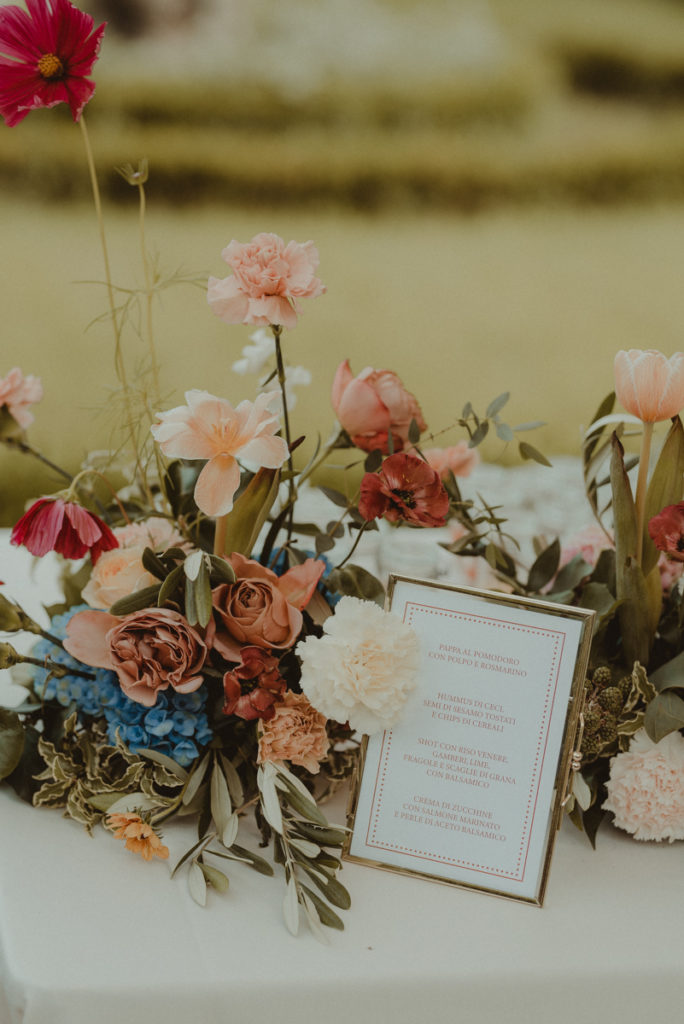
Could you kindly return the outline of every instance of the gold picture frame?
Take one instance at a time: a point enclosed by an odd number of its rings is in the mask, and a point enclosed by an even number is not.
[[[349,833],[342,854],[345,860],[543,906],[556,833],[560,826],[578,729],[595,612],[542,600],[390,574],[385,606],[415,627],[421,646],[419,683],[396,725],[379,735],[364,738],[359,765],[353,780],[348,810]]]

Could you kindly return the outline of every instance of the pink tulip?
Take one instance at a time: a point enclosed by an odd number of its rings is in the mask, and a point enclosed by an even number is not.
[[[631,349],[617,352],[614,363],[615,387],[617,398],[626,410],[645,423],[660,422],[676,416],[684,407],[684,353],[677,352],[668,360],[660,351]]]
[[[333,382],[331,401],[338,420],[355,445],[365,451],[378,449],[387,454],[389,450],[389,436],[392,436],[392,447],[395,452],[401,451],[406,445],[411,422],[414,418],[420,431],[427,429],[420,407],[414,395],[406,390],[398,376],[390,370],[366,368],[355,378],[352,373],[349,362],[347,359],[339,365]]]
[[[272,412],[271,405],[279,400],[279,391],[259,395],[254,403],[245,400],[235,408],[226,400],[214,396],[205,391],[191,390],[184,395],[188,404],[157,415],[159,421],[150,428],[164,455],[174,458],[208,460],[197,478],[194,495],[198,508],[207,515],[217,517],[226,515],[233,508],[233,498],[240,481],[239,457],[265,468],[279,468],[288,457],[287,441],[275,434],[280,428],[278,417]]]

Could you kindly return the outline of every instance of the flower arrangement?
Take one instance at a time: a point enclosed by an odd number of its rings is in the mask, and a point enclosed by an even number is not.
[[[598,613],[583,715],[582,766],[575,776],[568,813],[593,838],[605,812],[638,838],[684,839],[684,600],[680,578],[684,562],[684,435],[679,413],[684,406],[684,354],[620,353],[616,361],[617,395],[628,415],[614,415],[614,395],[601,405],[587,434],[583,461],[588,498],[600,526],[599,540],[544,544],[525,573],[498,508],[463,499],[457,479],[473,470],[479,445],[490,431],[506,444],[535,423],[512,428],[500,416],[509,395],[496,397],[481,416],[467,403],[455,424],[466,436],[446,448],[435,448],[418,401],[391,370],[367,368],[357,374],[342,360],[330,387],[336,429],[303,466],[289,425],[294,388],[309,372],[285,363],[285,332],[296,328],[303,301],[324,295],[316,247],[261,233],[245,244],[232,240],[221,253],[231,272],[206,284],[209,309],[228,325],[256,328],[235,369],[265,374],[257,396],[237,402],[196,388],[186,391],[184,404],[160,411],[152,312],[157,281],[143,247],[144,287],[151,384],[145,402],[137,405],[120,344],[127,322],[111,276],[96,176],[82,112],[94,89],[90,76],[104,30],[65,0],[28,0],[26,9],[0,7],[0,111],[10,127],[35,108],[66,102],[81,127],[100,229],[116,367],[124,408],[120,459],[99,470],[91,458],[74,477],[32,447],[27,434],[42,382],[14,367],[0,381],[0,440],[12,450],[40,460],[64,481],[64,490],[35,500],[12,529],[12,541],[39,558],[54,551],[64,562],[64,599],[46,629],[0,591],[0,630],[38,637],[30,654],[0,642],[0,668],[22,665],[30,674],[23,704],[0,710],[0,778],[37,807],[57,807],[90,830],[101,824],[147,861],[169,857],[159,829],[176,815],[197,821],[197,840],[180,860],[194,900],[204,905],[208,887],[226,891],[226,863],[242,861],[266,876],[281,865],[285,878],[284,918],[293,933],[302,914],[319,938],[324,925],[339,929],[351,898],[338,879],[345,828],[327,822],[320,805],[353,771],[361,737],[394,724],[417,680],[417,642],[412,629],[383,609],[383,583],[352,560],[361,538],[382,520],[404,530],[454,525],[452,555],[483,558],[503,588],[552,601],[595,608]],[[355,449],[361,482],[348,494],[324,486],[332,517],[323,530],[299,517],[305,489],[335,450]],[[637,424],[643,437],[635,497],[622,442]],[[652,424],[670,419],[672,424],[649,480]],[[139,196],[143,223],[148,167],[122,169]],[[261,856],[244,837],[247,821],[271,857]],[[336,566],[325,555],[346,539],[348,551]],[[532,445],[519,440],[521,457],[547,462]]]

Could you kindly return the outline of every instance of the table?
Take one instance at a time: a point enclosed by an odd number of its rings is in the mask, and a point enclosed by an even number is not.
[[[641,844],[608,827],[599,833],[597,852],[566,822],[557,842],[544,909],[346,863],[341,879],[353,895],[344,933],[330,932],[330,946],[320,946],[308,931],[291,938],[282,921],[283,878],[265,879],[239,864],[230,867],[231,889],[225,897],[212,892],[206,910],[192,902],[182,875],[169,882],[169,868],[192,842],[191,826],[173,822],[164,831],[171,861],[145,863],[100,829],[90,840],[80,827],[55,811],[31,809],[5,787],[0,789],[0,1024],[180,1024],[190,1020],[210,1024],[298,1024],[390,1021],[394,1024],[491,1024],[498,1023],[593,1024],[600,1020],[629,1024],[680,1019],[684,1002],[681,935],[684,918],[684,862],[682,845]],[[9,593],[37,604],[35,587],[28,586],[23,554],[0,543],[0,577],[17,585]],[[327,814],[340,821],[345,803],[340,797]],[[40,564],[46,587],[54,569]]]

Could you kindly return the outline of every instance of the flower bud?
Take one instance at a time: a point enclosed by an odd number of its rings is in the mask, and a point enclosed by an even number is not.
[[[18,631],[23,628],[21,609],[0,593],[0,631],[9,633]]]
[[[8,642],[0,642],[0,669],[8,669],[19,663],[23,660],[16,650]]]

